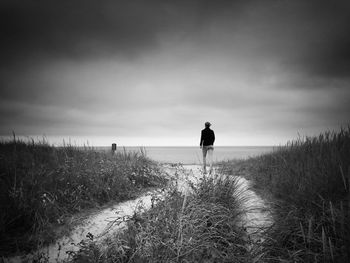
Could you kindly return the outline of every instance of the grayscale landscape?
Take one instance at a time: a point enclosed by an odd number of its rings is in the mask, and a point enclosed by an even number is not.
[[[0,6],[0,262],[214,262],[350,262],[350,2],[346,0],[147,0],[105,0],[1,0]]]

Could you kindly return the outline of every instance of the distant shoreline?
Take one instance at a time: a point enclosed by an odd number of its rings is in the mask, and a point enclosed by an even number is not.
[[[200,148],[198,144],[198,146],[129,146],[117,145],[118,148]],[[215,144],[214,148],[233,148],[231,147],[238,148],[255,148],[259,147],[264,148],[268,147],[272,148],[277,147],[281,147],[277,145],[257,145],[237,146],[216,146]],[[103,146],[93,146],[89,145],[83,146],[78,146],[72,145],[72,146],[80,148],[104,148],[111,148],[111,145]],[[57,147],[65,147],[61,145],[59,146],[54,146]]]

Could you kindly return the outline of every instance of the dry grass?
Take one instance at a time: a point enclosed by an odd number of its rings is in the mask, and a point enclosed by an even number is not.
[[[134,197],[143,188],[159,185],[164,183],[157,165],[145,156],[143,152],[132,152],[117,153],[114,157],[109,153],[96,151],[92,148],[67,145],[59,148],[48,145],[45,141],[28,143],[14,139],[9,142],[0,142],[0,252],[4,255],[12,252],[29,250],[55,239],[54,228],[59,225],[65,225],[66,219],[75,213],[104,204],[110,201],[120,201]]]
[[[240,202],[241,194],[237,190],[237,183],[231,178],[223,177],[218,179],[208,178],[203,179],[197,186],[192,186],[193,190],[190,195],[183,195],[174,188],[168,194],[164,200],[159,202],[154,208],[144,213],[136,213],[128,224],[128,229],[123,233],[107,241],[107,248],[92,242],[82,244],[81,251],[74,256],[73,262],[247,262],[249,258],[245,241],[246,233],[244,229],[239,226],[240,217],[243,212]]]
[[[255,181],[255,187],[271,195],[275,204],[273,212],[275,221],[274,227],[269,230],[264,245],[266,261],[275,262],[350,262],[350,194],[349,190],[350,176],[350,128],[335,132],[327,132],[316,137],[299,139],[291,142],[285,146],[277,148],[274,152],[244,161],[221,163],[223,172],[240,174],[248,176]]]

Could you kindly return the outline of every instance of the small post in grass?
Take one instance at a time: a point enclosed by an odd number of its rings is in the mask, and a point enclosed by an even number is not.
[[[112,155],[116,155],[115,154],[117,148],[117,144],[116,143],[112,143]]]

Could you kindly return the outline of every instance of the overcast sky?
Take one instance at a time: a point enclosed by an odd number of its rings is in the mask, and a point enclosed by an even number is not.
[[[199,145],[199,137],[205,121],[210,121],[217,137],[216,145],[280,145],[300,135],[314,135],[326,130],[338,129],[350,123],[350,2],[346,0],[243,0],[239,1],[163,0],[131,1],[51,0],[3,0],[0,4],[0,136],[10,136],[13,130],[18,135],[40,137],[44,135],[53,143],[62,142],[63,138],[79,143],[88,141],[93,145],[109,145],[113,142],[123,145]]]

